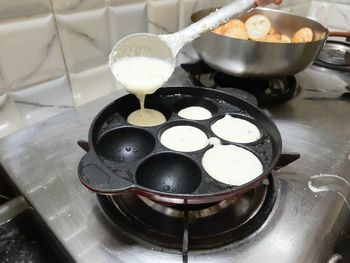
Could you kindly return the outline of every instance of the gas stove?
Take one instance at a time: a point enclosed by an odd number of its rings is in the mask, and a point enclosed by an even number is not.
[[[107,103],[127,93],[120,91],[23,130],[0,141],[0,161],[10,178],[24,196],[28,200],[73,259],[78,262],[184,262],[280,262],[349,262],[350,231],[349,226],[350,212],[343,197],[336,193],[340,189],[345,199],[350,195],[345,180],[343,187],[319,193],[310,190],[310,177],[321,174],[336,175],[350,182],[350,160],[349,99],[339,99],[349,78],[342,73],[312,66],[295,76],[271,80],[251,80],[233,79],[207,68],[200,61],[178,67],[167,86],[197,86],[224,89],[234,92],[257,104],[274,120],[282,135],[284,152],[299,152],[302,158],[281,169],[261,186],[242,196],[202,207],[169,206],[130,194],[115,197],[95,195],[82,186],[77,175],[77,166],[84,153],[76,144],[79,139],[87,138],[87,132],[93,118]],[[255,85],[263,96],[259,97],[254,90]],[[271,97],[265,98],[272,92],[275,100],[270,101]]]
[[[134,194],[127,194],[116,196],[107,196],[99,195],[98,198],[101,207],[110,221],[118,230],[122,232],[130,238],[148,247],[162,251],[167,250],[171,253],[177,253],[181,252],[183,258],[183,262],[188,262],[188,252],[195,250],[200,251],[214,249],[217,251],[225,248],[225,245],[231,244],[247,237],[259,229],[266,220],[270,213],[276,200],[277,190],[271,175],[267,181],[260,186],[239,197],[230,198],[214,204],[200,205],[166,205],[157,203],[146,198],[138,196]]]
[[[194,62],[180,65],[188,74],[189,79],[192,81],[193,85],[201,87],[217,89],[230,93],[237,94],[255,104],[261,106],[273,105],[286,102],[298,94],[299,88],[295,77],[293,76],[286,77],[265,79],[243,78],[232,76],[215,70],[210,67],[201,61]]]
[[[350,73],[350,42],[346,41],[332,40],[328,40],[321,51],[315,63],[317,66],[329,69],[337,70],[337,71]]]

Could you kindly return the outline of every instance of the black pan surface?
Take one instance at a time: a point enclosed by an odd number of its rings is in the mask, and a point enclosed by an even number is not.
[[[89,151],[80,162],[78,171],[81,182],[89,189],[99,194],[114,195],[132,191],[139,194],[160,202],[197,204],[213,202],[244,193],[260,184],[271,172],[277,163],[280,156],[282,143],[280,134],[274,122],[258,108],[239,97],[221,91],[201,88],[187,87],[175,87],[173,88],[162,88],[155,93],[146,97],[146,107],[161,111],[167,117],[167,122],[161,125],[153,127],[140,127],[128,124],[126,119],[129,114],[139,108],[139,102],[135,96],[127,95],[116,100],[102,110],[92,123],[89,134]],[[207,134],[208,138],[217,137],[211,130],[211,124],[228,114],[250,121],[258,127],[262,135],[257,142],[246,144],[232,143],[221,139],[222,144],[232,144],[247,149],[257,156],[263,165],[264,170],[263,174],[247,184],[240,186],[228,185],[215,180],[206,173],[201,164],[201,160],[205,152],[212,146],[208,146],[201,150],[189,153],[179,152],[168,149],[160,143],[160,137],[163,131],[175,125],[190,125],[199,128]],[[201,106],[207,108],[213,115],[212,119],[200,121],[185,120],[177,115],[180,110],[189,106]]]

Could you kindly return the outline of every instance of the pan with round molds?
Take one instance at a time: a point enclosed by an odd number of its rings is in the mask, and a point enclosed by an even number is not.
[[[146,107],[160,111],[166,117],[166,122],[156,126],[147,127],[132,125],[127,122],[127,117],[139,107],[138,99],[132,95],[127,95],[116,100],[101,110],[92,123],[89,134],[89,150],[80,162],[78,170],[79,178],[87,188],[99,194],[116,195],[132,192],[158,202],[177,204],[198,204],[215,202],[240,195],[260,185],[276,166],[280,156],[282,144],[280,134],[274,122],[260,109],[239,97],[217,90],[189,87],[162,88],[146,98]],[[221,170],[220,165],[226,167]]]

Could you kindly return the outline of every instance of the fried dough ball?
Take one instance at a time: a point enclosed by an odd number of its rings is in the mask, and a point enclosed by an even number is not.
[[[259,41],[263,42],[276,43],[281,43],[281,36],[279,35],[268,35],[263,39]]]
[[[246,26],[245,26],[244,22],[240,21],[242,20],[237,19],[233,19],[229,21],[224,25],[223,24],[223,29],[224,33],[228,30],[234,28],[238,28],[246,30]]]
[[[296,43],[311,42],[313,39],[313,32],[310,28],[306,27],[303,28],[299,30],[293,35],[292,39],[292,43]]]
[[[289,37],[286,35],[282,34],[281,39],[281,43],[291,43],[291,41],[290,37]]]
[[[271,23],[269,19],[266,16],[262,15],[254,15],[247,19],[245,23],[247,31],[248,37],[253,40],[259,40],[263,39],[267,36],[270,31],[271,27]]]
[[[252,40],[261,42],[280,43],[298,43],[309,42],[313,40],[314,34],[310,28],[306,27],[302,28],[295,33],[292,38],[278,31],[271,25],[271,21],[266,16],[257,14],[259,15],[254,15],[247,19],[245,23],[238,19],[233,19],[229,21],[225,24],[211,31],[214,33],[237,39],[248,40]]]
[[[224,34],[226,36],[238,39],[247,40],[248,40],[248,36],[247,32],[244,28],[234,27],[236,28],[231,28],[227,30],[226,31]]]

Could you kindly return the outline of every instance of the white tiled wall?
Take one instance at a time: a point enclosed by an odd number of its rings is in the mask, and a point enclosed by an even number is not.
[[[21,123],[20,116],[17,108],[16,105],[13,100],[9,94],[10,93],[5,93],[1,95],[0,96],[0,136],[4,136],[13,132],[19,129],[24,126]]]
[[[88,68],[98,66],[105,63],[108,56],[109,48],[107,21],[107,8],[105,7],[93,9],[74,13],[56,13],[56,19],[63,50],[66,60],[68,71],[72,73],[76,73]]]
[[[83,104],[99,97],[113,92],[117,86],[107,64],[110,50],[120,38],[130,33],[147,31],[147,9],[145,0],[0,0],[0,138],[19,129],[67,110],[72,107]]]
[[[60,49],[58,36],[55,26],[54,18],[52,13],[35,15],[25,19],[7,20],[1,22],[0,29],[0,58],[1,56],[0,65],[3,77],[3,81],[2,85],[9,91],[19,89],[30,86],[37,83],[46,81],[51,78],[55,78],[65,74],[65,69],[62,54]]]
[[[53,0],[51,1],[53,9],[58,13],[75,13],[88,10],[104,7],[108,1],[100,0]]]
[[[121,1],[114,1],[117,2],[113,5],[110,5],[108,9],[109,13],[109,33],[110,49],[122,38],[129,34],[134,33],[147,32],[147,7],[145,1],[125,1],[123,5]]]
[[[66,76],[66,70],[61,49],[54,16],[52,12],[49,0],[18,0],[14,1],[0,1],[0,115],[0,137],[31,124],[28,120],[36,120],[30,117],[43,110],[42,104],[53,103],[47,106],[55,110],[58,106],[57,101],[50,99],[58,94],[52,95],[44,89],[36,88],[36,87],[52,81]],[[60,88],[61,94],[65,89],[72,99],[70,88],[65,86]],[[57,113],[52,111],[45,114],[47,118]],[[72,106],[72,101],[69,102],[70,106]],[[26,108],[25,113],[22,108]]]
[[[108,67],[108,57],[111,50],[118,40],[131,33],[142,32],[147,32],[147,27],[146,2],[142,0],[134,0],[130,1],[122,0],[88,0],[82,1],[52,0],[60,39],[69,77],[74,100],[76,106],[80,105],[112,92],[118,87]]]
[[[51,8],[50,1],[46,0],[0,0],[0,18],[1,20],[18,18],[28,17],[42,14],[46,14],[51,12]]]
[[[131,33],[151,31],[153,33],[169,33],[177,31],[190,23],[190,16],[194,11],[205,8],[219,6],[225,4],[229,0],[0,0],[0,137],[44,119],[65,111],[72,107],[83,104],[96,98],[110,93],[118,88],[110,71],[107,64],[109,52],[118,40]],[[319,21],[332,29],[343,30],[350,30],[350,0],[313,1],[309,0],[284,0],[283,6],[278,7],[288,12],[310,17]],[[185,53],[181,56],[189,57]]]
[[[164,1],[156,0],[148,0],[148,28],[150,33],[161,33],[163,34],[176,32],[179,27],[179,6],[178,0],[162,0]]]
[[[74,103],[68,80],[67,75],[63,75],[63,76],[43,82],[21,89],[11,92],[12,96],[15,100],[17,102],[46,105],[53,105],[65,107],[73,107]]]
[[[101,96],[107,95],[115,90],[116,84],[107,64],[102,65],[97,67],[91,68],[81,71],[77,73],[70,73],[71,85],[76,106],[78,106],[95,99]]]
[[[309,17],[323,24],[332,30],[346,31],[350,31],[350,0],[345,1],[312,1],[311,8],[310,7]]]
[[[272,6],[273,8],[281,10],[288,13],[295,14],[295,15],[307,17],[312,1],[308,0],[298,0],[300,1],[294,0],[288,0],[282,2],[284,3],[279,6]]]

